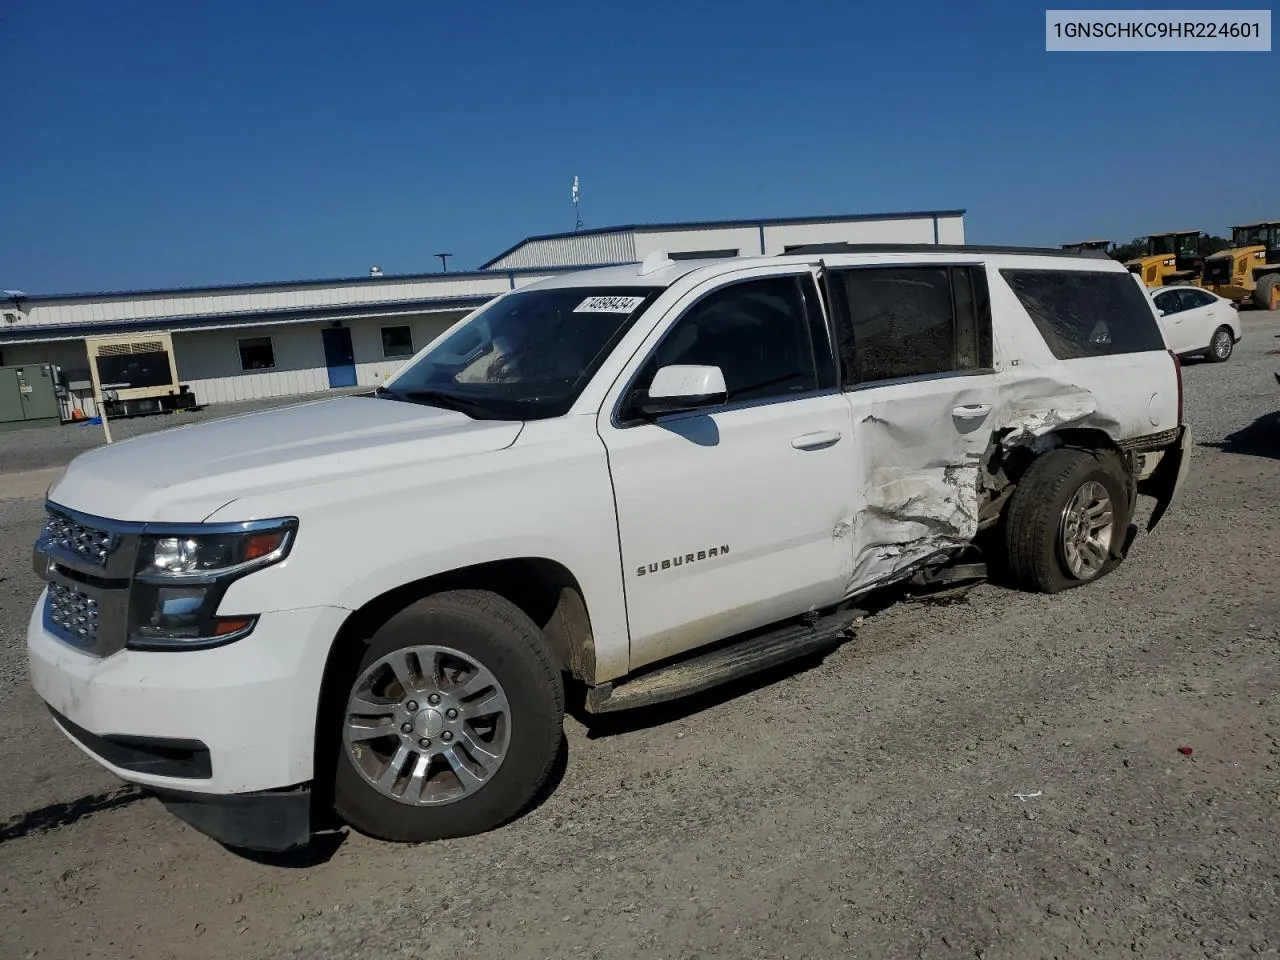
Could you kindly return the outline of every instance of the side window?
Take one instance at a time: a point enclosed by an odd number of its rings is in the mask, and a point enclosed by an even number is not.
[[[1155,296],[1155,301],[1158,309],[1164,312],[1166,316],[1175,314],[1183,308],[1179,297],[1177,291],[1172,291]]]
[[[837,328],[842,376],[846,385],[987,369],[992,365],[991,313],[985,274],[983,267],[915,266],[907,267],[873,267],[831,271],[828,284]]]
[[[1122,272],[1081,270],[1004,269],[1000,273],[1033,321],[1055,357],[1061,360],[1165,350],[1164,340],[1144,293]]]
[[[1213,296],[1202,290],[1189,289],[1182,292],[1182,296],[1187,309],[1198,308],[1208,306],[1214,302]]]
[[[786,276],[748,281],[717,289],[697,302],[673,324],[644,365],[635,383],[635,389],[647,390],[659,367],[678,364],[720,366],[725,378],[729,402],[787,397],[815,391],[818,382],[808,316],[798,277]]]

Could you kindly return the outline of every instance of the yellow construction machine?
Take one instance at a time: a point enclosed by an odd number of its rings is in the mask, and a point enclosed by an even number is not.
[[[1132,272],[1140,276],[1145,286],[1156,287],[1177,284],[1198,285],[1204,260],[1203,253],[1205,238],[1201,231],[1176,231],[1161,234],[1149,235],[1146,239],[1146,254],[1125,262],[1125,266]]]
[[[1265,221],[1232,227],[1232,246],[1205,259],[1203,286],[1220,296],[1225,297],[1239,304],[1251,302],[1261,309],[1280,310],[1280,221]]]

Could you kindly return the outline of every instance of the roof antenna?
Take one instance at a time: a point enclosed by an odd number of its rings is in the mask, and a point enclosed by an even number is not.
[[[580,215],[580,185],[578,175],[574,175],[572,183],[572,200],[575,211],[575,232],[582,230],[584,225]]]

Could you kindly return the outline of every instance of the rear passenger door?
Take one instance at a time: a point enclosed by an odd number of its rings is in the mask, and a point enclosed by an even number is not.
[[[978,465],[990,441],[996,393],[990,302],[985,269],[981,264],[845,266],[831,262],[824,264],[825,285],[837,342],[843,388],[851,408],[855,466],[856,509],[848,548],[854,556],[848,594],[894,578],[936,554],[969,544],[978,529]]]

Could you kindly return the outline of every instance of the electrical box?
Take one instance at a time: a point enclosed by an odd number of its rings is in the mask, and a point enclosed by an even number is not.
[[[26,365],[0,367],[0,431],[26,427],[56,425],[61,422],[61,414],[57,391],[55,368],[50,364],[30,364]]]

